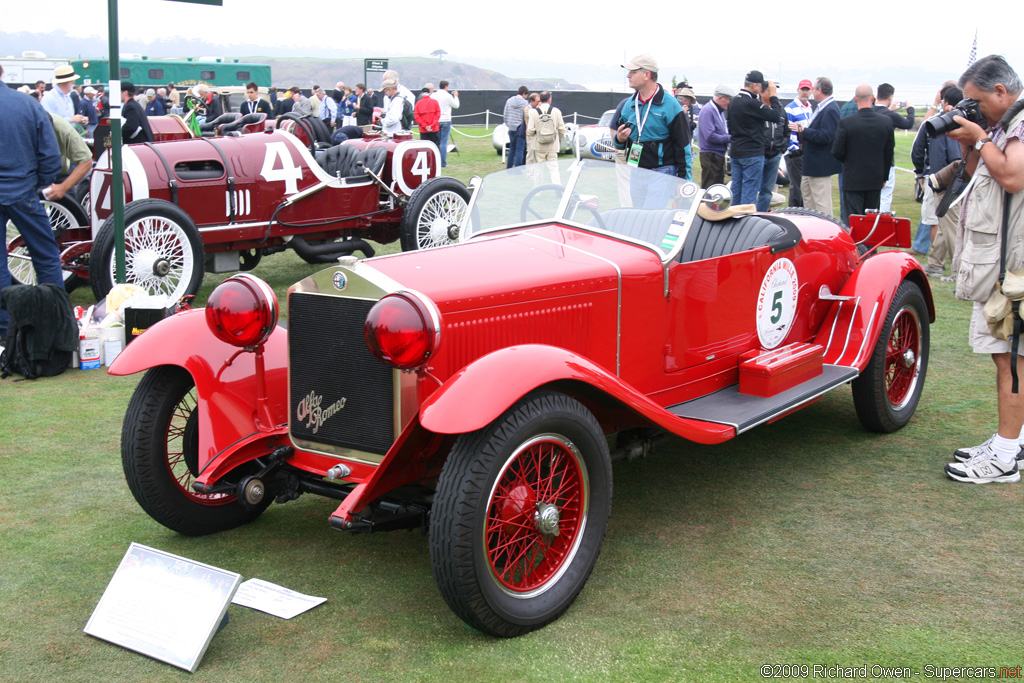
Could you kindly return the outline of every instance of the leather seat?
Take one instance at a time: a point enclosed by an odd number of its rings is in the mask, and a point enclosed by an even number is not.
[[[345,178],[360,179],[369,178],[363,169],[368,169],[377,175],[381,173],[386,160],[387,152],[383,147],[378,147],[362,150],[350,145],[340,144],[329,148],[316,158],[318,163],[329,175]]]
[[[680,254],[679,261],[686,262],[707,259],[757,248],[763,246],[770,246],[773,252],[794,246],[800,241],[800,232],[786,217],[767,214],[751,214],[726,219],[721,221],[707,221],[699,216],[695,217]],[[656,246],[660,246],[677,212],[673,209],[648,210],[632,208],[620,208],[601,213],[602,221],[609,231]],[[589,223],[594,226],[597,221],[592,219]]]
[[[243,126],[264,122],[268,116],[262,112],[256,112],[244,115],[219,127],[219,134],[223,136],[234,133],[239,135]]]
[[[211,137],[215,135],[218,127],[234,121],[242,116],[239,112],[230,112],[221,115],[211,121],[207,121],[199,124],[199,130],[204,137]]]

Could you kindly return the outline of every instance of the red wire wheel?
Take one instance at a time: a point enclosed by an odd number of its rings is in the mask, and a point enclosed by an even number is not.
[[[484,532],[487,560],[494,579],[509,594],[526,597],[540,594],[559,577],[575,554],[585,526],[589,494],[585,464],[576,446],[560,435],[541,435],[525,443],[513,453],[502,469],[490,494]]]
[[[543,627],[565,612],[582,589],[595,565],[607,527],[612,495],[612,471],[607,440],[596,417],[575,398],[555,391],[537,390],[519,400],[484,428],[457,437],[438,480],[430,521],[431,565],[440,593],[454,613],[472,628],[499,637],[515,637]]]
[[[173,409],[166,430],[166,462],[169,473],[181,493],[194,502],[204,505],[222,505],[236,501],[238,496],[226,494],[205,494],[193,490],[192,484],[198,472],[198,417],[195,387],[186,392]]]
[[[930,335],[930,310],[919,285],[909,279],[902,282],[895,293],[871,356],[861,375],[852,382],[853,396],[858,418],[868,430],[883,433],[891,433],[906,425],[913,416],[922,394],[928,367]]]
[[[233,494],[203,494],[191,488],[198,473],[199,433],[198,427],[200,411],[195,383],[187,370],[174,366],[159,366],[148,371],[137,386],[126,411],[121,438],[122,462],[126,481],[140,507],[160,524],[185,535],[202,535],[230,529],[255,519],[274,499],[269,495],[258,505],[246,506]],[[236,482],[251,468],[251,463],[230,474]]]
[[[921,324],[914,309],[909,306],[898,311],[891,327],[887,345],[885,378],[886,394],[891,405],[898,409],[904,405],[912,395],[913,389],[918,376],[920,352]]]

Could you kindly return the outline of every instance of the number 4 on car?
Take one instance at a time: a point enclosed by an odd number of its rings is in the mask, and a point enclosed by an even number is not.
[[[862,253],[869,243],[898,246],[909,239],[909,222],[886,215],[859,217],[853,234],[832,218],[802,210],[746,215],[730,209],[728,191],[602,161],[584,160],[511,168],[476,184],[455,246],[337,263],[293,285],[288,292],[288,329],[278,326],[278,302],[270,287],[248,273],[232,277],[215,289],[205,310],[184,312],[160,322],[126,349],[110,368],[115,375],[147,371],[129,404],[121,443],[127,483],[144,511],[168,528],[190,536],[221,531],[252,520],[270,505],[311,493],[339,501],[327,522],[336,529],[363,533],[410,527],[430,530],[430,563],[441,596],[459,618],[480,631],[500,637],[519,636],[552,622],[570,607],[597,563],[611,511],[614,460],[650,452],[656,434],[716,445],[811,404],[825,393],[852,382],[854,409],[866,428],[886,434],[911,421],[925,387],[933,306],[927,279],[917,262],[902,252]]]

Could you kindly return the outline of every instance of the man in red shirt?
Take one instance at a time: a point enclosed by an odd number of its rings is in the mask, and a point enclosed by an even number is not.
[[[420,140],[430,140],[440,149],[439,131],[440,127],[440,106],[437,101],[431,98],[428,88],[423,88],[414,109],[414,118],[420,130]]]

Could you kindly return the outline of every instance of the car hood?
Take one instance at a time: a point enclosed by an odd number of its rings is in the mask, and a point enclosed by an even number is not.
[[[511,233],[483,236],[466,243],[424,251],[410,252],[374,259],[368,264],[406,289],[411,289],[426,295],[442,310],[469,310],[618,289],[620,269],[594,246],[606,247],[609,239],[554,224]],[[620,248],[634,252],[642,250],[623,243]]]

